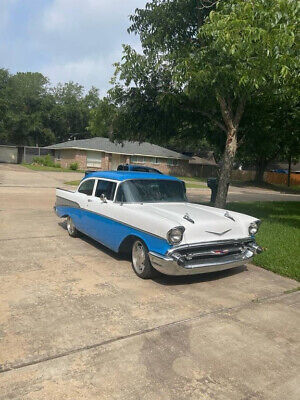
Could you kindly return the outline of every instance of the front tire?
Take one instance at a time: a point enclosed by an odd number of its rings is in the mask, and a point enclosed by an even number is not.
[[[71,217],[69,215],[67,218],[67,228],[68,234],[72,237],[77,237],[78,235],[78,230],[77,230],[73,221]]]
[[[149,258],[148,251],[148,250],[145,244],[140,240],[136,240],[133,244],[132,249],[132,266],[133,270],[137,276],[143,279],[150,279],[156,276],[156,271],[152,266]]]

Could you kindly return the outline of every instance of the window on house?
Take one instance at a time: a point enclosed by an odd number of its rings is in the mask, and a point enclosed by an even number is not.
[[[143,156],[131,156],[131,163],[144,163],[145,161],[145,157]]]
[[[60,151],[56,151],[55,155],[57,160],[61,160],[61,152]]]
[[[171,166],[177,166],[178,164],[178,160],[176,159],[168,159],[168,165]]]
[[[78,190],[79,193],[82,193],[87,195],[90,196],[92,195],[95,181],[94,179],[88,179],[90,180],[85,180],[80,186]]]
[[[104,194],[107,200],[113,200],[115,191],[116,189],[116,183],[111,181],[102,180],[98,180],[98,181],[95,194],[96,197],[100,197],[103,193]]]
[[[101,168],[102,162],[102,154],[101,152],[93,151],[87,151],[87,167],[90,168]]]

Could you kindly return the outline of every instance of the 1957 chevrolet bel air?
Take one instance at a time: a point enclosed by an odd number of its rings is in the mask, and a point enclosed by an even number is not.
[[[185,186],[181,180],[170,176],[139,172],[109,171],[90,173],[83,179],[75,192],[56,188],[56,201],[55,210],[58,216],[67,219],[67,231],[72,236],[76,236],[78,232],[82,232],[116,252],[127,251],[131,253],[133,270],[140,277],[145,279],[153,277],[156,271],[169,275],[187,275],[218,271],[240,266],[250,261],[254,255],[263,251],[255,242],[255,235],[259,228],[259,220],[243,214],[191,203],[187,202]]]

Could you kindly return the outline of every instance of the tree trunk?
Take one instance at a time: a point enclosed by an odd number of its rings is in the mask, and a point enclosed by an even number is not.
[[[260,183],[260,184],[264,182],[264,173],[268,163],[268,159],[267,161],[264,157],[259,157],[258,161],[257,159],[256,169],[255,182]]]
[[[237,143],[237,135],[239,124],[243,114],[245,105],[245,99],[241,98],[239,100],[236,111],[234,117],[232,111],[232,103],[230,98],[226,99],[223,97],[217,94],[217,99],[220,105],[222,115],[224,123],[226,127],[227,137],[225,148],[223,156],[221,170],[219,180],[218,190],[216,199],[215,206],[219,208],[225,208],[231,172],[232,170],[238,144]]]
[[[236,153],[237,147],[237,133],[236,129],[233,129],[227,133],[227,139],[225,149],[223,156],[218,188],[217,196],[215,204],[215,207],[221,208],[225,208],[230,178],[231,173]]]

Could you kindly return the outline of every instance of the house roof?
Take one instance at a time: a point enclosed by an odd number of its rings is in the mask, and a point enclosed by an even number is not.
[[[95,137],[95,138],[79,140],[74,140],[45,147],[51,149],[70,149],[87,150],[100,151],[108,153],[122,154],[131,155],[138,155],[158,157],[166,158],[183,159],[188,160],[189,157],[171,150],[146,142],[141,143],[137,142],[125,141],[121,143],[111,142],[110,139],[102,137]]]
[[[193,156],[188,163],[193,164],[208,165],[217,166],[217,164],[215,160],[213,151],[205,151],[207,152],[202,152],[197,155]]]
[[[91,178],[95,177],[96,178],[103,178],[120,181],[128,180],[133,179],[147,179],[164,180],[181,181],[177,178],[172,176],[160,174],[152,173],[141,172],[131,171],[99,171],[95,172],[92,172],[87,174],[83,179]]]

